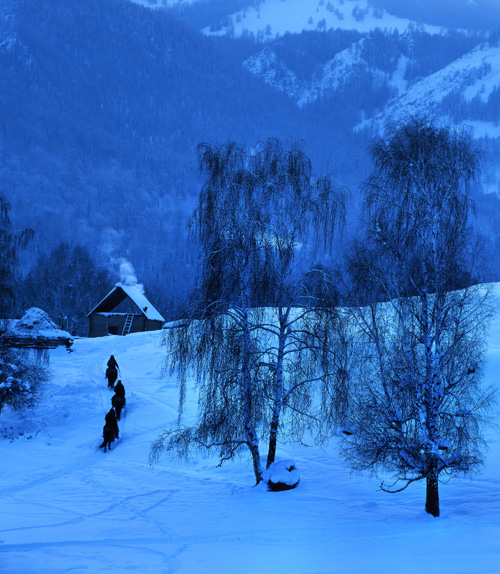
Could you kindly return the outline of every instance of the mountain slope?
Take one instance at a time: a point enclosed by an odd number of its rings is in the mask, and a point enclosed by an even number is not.
[[[211,39],[190,30],[162,11],[152,11],[121,0],[56,0],[10,1],[4,6],[0,56],[0,185],[12,205],[11,215],[18,227],[29,226],[36,230],[37,251],[53,248],[60,240],[86,244],[102,264],[109,265],[112,259],[127,256],[149,288],[163,289],[164,295],[183,297],[189,284],[194,256],[186,246],[185,222],[199,189],[195,149],[199,142],[233,139],[250,144],[270,136],[309,138],[320,118],[301,118],[291,102],[268,88],[241,68],[241,62],[250,55],[247,45],[224,39]]]
[[[367,29],[377,25],[391,27],[389,13],[372,10],[362,14],[364,3],[338,0],[304,2],[294,11],[296,0],[177,2],[167,10],[152,10],[125,0],[4,0],[0,8],[0,187],[11,203],[11,216],[17,228],[31,226],[37,234],[24,266],[26,270],[39,253],[47,252],[63,241],[87,246],[99,264],[109,267],[118,280],[115,262],[125,257],[132,262],[139,279],[167,317],[176,315],[191,287],[198,254],[187,240],[185,224],[201,186],[197,166],[196,148],[199,143],[234,140],[250,146],[269,137],[303,141],[316,175],[332,174],[338,183],[352,190],[351,230],[358,226],[354,218],[360,201],[358,187],[370,170],[368,147],[373,131],[353,129],[380,113],[414,85],[458,60],[486,39],[484,35],[457,32],[430,34],[418,26],[405,27],[404,33]],[[464,105],[458,86],[444,100],[437,114],[444,122],[488,122],[489,130],[500,118],[499,91],[492,88],[488,103],[474,97]],[[203,35],[199,30],[247,7],[247,15],[238,24],[246,23],[257,6],[261,12],[256,33],[271,24],[272,33],[259,42],[244,35],[236,38]],[[497,141],[484,141],[486,178],[480,180],[485,189],[498,191]],[[491,260],[500,275],[499,224],[494,220],[489,223]],[[314,27],[304,32],[273,37],[279,23],[287,31],[306,17],[313,10]],[[350,29],[328,29],[327,25],[317,27],[319,16],[332,19]],[[479,94],[482,80],[480,75],[470,83]],[[335,10],[342,10],[342,21]]]
[[[388,103],[384,111],[375,118],[371,124],[379,129],[389,122],[400,122],[410,115],[446,116],[456,117],[453,108],[465,111],[460,118],[460,124],[472,126],[474,136],[481,137],[487,135],[495,138],[500,137],[500,130],[497,117],[491,122],[475,122],[473,117],[466,117],[468,104],[472,116],[474,112],[470,104],[475,101],[478,108],[488,106],[490,99],[500,88],[500,46],[488,46],[484,45],[476,48],[461,58],[435,73],[417,82],[396,99]],[[500,110],[496,108],[497,115]]]
[[[303,31],[335,29],[350,30],[354,29],[360,32],[366,33],[377,28],[390,30],[397,29],[402,32],[415,23],[408,19],[395,16],[382,9],[373,8],[367,0],[346,1],[340,0],[268,0],[254,4],[249,2],[247,6],[236,12],[228,15],[226,25],[222,24],[219,31],[205,27],[204,32],[208,34],[230,34],[236,37],[252,35],[261,40],[269,39],[289,33],[299,33]],[[428,26],[428,31],[438,31],[436,27]]]
[[[491,31],[492,23],[500,20],[500,6],[496,0],[456,0],[439,3],[433,0],[329,0],[131,0],[155,8],[168,6],[173,13],[191,26],[208,34],[228,34],[235,37],[252,35],[262,42],[286,33],[299,33],[303,31],[335,29],[356,29],[365,33],[377,29],[398,30],[402,32],[409,28],[422,27],[435,33],[441,33],[443,29],[451,29]]]
[[[347,89],[358,79],[364,77],[370,77],[372,90],[376,91],[384,86],[387,78],[387,70],[378,69],[370,66],[363,55],[367,39],[362,39],[336,55],[317,70],[312,79],[299,79],[295,73],[291,71],[272,48],[265,48],[260,52],[246,60],[243,64],[246,69],[269,85],[284,93],[297,102],[299,107],[306,105]],[[399,86],[400,78],[396,76],[391,84]]]

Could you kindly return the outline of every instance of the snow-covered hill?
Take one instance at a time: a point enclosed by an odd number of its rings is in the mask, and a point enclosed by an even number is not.
[[[376,28],[385,29],[397,29],[401,32],[416,24],[407,19],[394,16],[381,9],[372,8],[366,0],[347,1],[343,0],[266,0],[256,4],[249,2],[247,7],[231,15],[227,25],[216,31],[207,28],[203,31],[208,34],[225,34],[229,32],[236,37],[249,34],[253,34],[256,38],[263,40],[269,39],[288,33],[299,33],[304,30],[353,29],[366,33]],[[438,31],[438,27],[426,26],[429,31]]]
[[[295,73],[288,69],[285,63],[279,59],[275,51],[268,47],[246,60],[243,65],[249,72],[258,77],[274,88],[284,93],[296,101],[300,107],[313,102],[329,94],[342,90],[358,77],[363,75],[370,76],[375,87],[381,86],[386,82],[393,88],[396,93],[401,93],[406,87],[404,76],[405,65],[408,59],[401,55],[396,72],[389,77],[386,71],[370,66],[362,55],[362,50],[366,40],[362,39],[341,52],[322,66],[318,66],[318,70],[310,80],[300,80]]]
[[[247,0],[247,6],[233,12],[228,9],[225,17],[218,28],[205,27],[202,32],[209,35],[225,35],[229,33],[236,38],[250,34],[260,40],[265,41],[287,33],[298,33],[313,30],[342,29],[347,30],[354,29],[365,33],[377,28],[392,30],[397,29],[403,33],[409,26],[416,27],[416,23],[408,19],[395,16],[382,9],[372,7],[367,0]],[[154,9],[184,7],[204,0],[126,0]],[[426,30],[440,32],[440,27],[420,23]],[[220,10],[220,3],[214,2]],[[211,0],[205,0],[209,5]]]
[[[379,128],[391,121],[397,123],[405,120],[409,116],[427,115],[431,117],[441,117],[447,114],[442,106],[446,98],[455,95],[458,101],[469,103],[475,99],[485,104],[494,90],[500,89],[500,46],[480,46],[436,73],[424,78],[410,87],[386,106],[385,110],[369,123]],[[495,138],[500,137],[500,127],[492,122],[480,122],[464,118],[459,124],[471,126],[475,137],[482,137],[486,135]]]
[[[163,353],[158,332],[96,339],[76,339],[72,353],[60,348],[50,352],[52,378],[36,411],[19,416],[6,411],[0,415],[0,497],[0,569],[7,574],[105,574],[130,572],[194,574],[353,574],[380,573],[395,569],[406,574],[472,574],[493,574],[500,564],[500,433],[496,430],[489,433],[490,454],[482,472],[472,480],[455,481],[441,487],[442,516],[437,520],[424,513],[424,485],[416,485],[395,496],[379,492],[377,480],[349,474],[337,457],[334,441],[326,448],[279,445],[278,458],[294,458],[302,480],[297,490],[275,494],[252,485],[253,471],[247,459],[217,469],[215,459],[201,459],[188,466],[162,459],[154,469],[148,465],[149,446],[164,425],[176,419],[177,391],[175,379],[161,375]],[[111,396],[103,374],[110,354],[117,358],[127,395],[127,411],[120,425],[121,438],[107,454],[97,448]],[[500,387],[500,313],[491,330],[487,382]],[[192,393],[187,413],[193,413],[196,405]]]
[[[373,120],[372,113],[360,110],[363,120],[355,129],[367,127],[379,129],[389,121],[398,123],[410,115],[428,115],[441,119],[447,123],[470,126],[475,137],[500,137],[498,122],[465,114],[454,120],[448,107],[454,112],[461,102],[469,103],[475,99],[485,104],[493,90],[500,88],[500,48],[496,46],[480,46],[443,68],[420,79],[415,83],[406,79],[407,66],[413,64],[405,54],[400,54],[395,69],[389,69],[382,59],[377,66],[366,55],[381,46],[371,46],[363,53],[366,38],[355,42],[326,62],[319,63],[309,77],[297,73],[278,53],[272,42],[288,33],[299,34],[304,31],[355,30],[361,34],[367,34],[377,29],[388,35],[395,31],[406,36],[411,46],[411,34],[416,30],[438,36],[447,33],[445,29],[422,22],[417,22],[395,16],[380,8],[375,8],[366,0],[260,0],[247,3],[245,7],[222,18],[220,25],[203,28],[203,33],[210,35],[229,35],[235,38],[250,35],[266,45],[242,63],[244,68],[267,84],[291,98],[301,107],[340,92],[359,78],[371,78],[370,90],[386,89],[392,98]],[[173,7],[193,5],[199,0],[132,0],[153,7]]]
[[[137,4],[142,5],[146,7],[154,9],[169,8],[181,5],[185,5],[194,3],[201,0],[127,0]]]
[[[242,63],[248,71],[275,89],[284,93],[301,107],[344,90],[359,78],[369,79],[370,90],[376,91],[386,86],[393,96],[376,118],[367,117],[355,129],[369,127],[378,131],[389,122],[402,122],[410,116],[427,116],[442,119],[444,123],[471,126],[474,137],[500,138],[500,128],[497,121],[479,121],[473,114],[480,115],[479,111],[470,105],[475,102],[484,108],[491,105],[488,99],[493,92],[500,90],[500,46],[481,45],[434,73],[412,82],[405,80],[406,68],[411,62],[407,56],[400,53],[393,71],[381,65],[376,66],[366,60],[371,48],[362,53],[367,40],[363,38],[337,54],[330,60],[316,68],[312,78],[299,78],[278,55],[271,45],[266,47]],[[495,116],[499,110],[491,110],[491,115]]]

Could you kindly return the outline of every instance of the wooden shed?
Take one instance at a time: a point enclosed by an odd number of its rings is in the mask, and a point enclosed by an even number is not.
[[[26,311],[21,319],[17,320],[5,320],[0,322],[0,347],[4,347],[26,349],[53,349],[64,344],[68,349],[73,343],[73,339],[69,333],[58,328],[56,324],[50,318],[46,312],[39,308],[33,307]]]
[[[162,328],[165,320],[140,290],[136,287],[117,283],[113,290],[88,314],[89,324],[89,337],[97,337],[109,335],[126,335],[131,333],[158,330]]]

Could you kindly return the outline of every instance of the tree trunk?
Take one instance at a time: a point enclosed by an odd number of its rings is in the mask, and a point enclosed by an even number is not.
[[[249,441],[248,445],[252,456],[254,475],[255,475],[256,485],[262,481],[262,468],[260,458],[260,454],[258,446],[258,443],[254,442],[250,443]],[[249,434],[247,431],[247,436]]]
[[[283,370],[284,350],[286,335],[285,331],[286,327],[284,320],[280,317],[280,328],[278,348],[275,376],[275,395],[272,419],[270,425],[270,429],[268,453],[266,468],[269,468],[270,465],[275,462],[275,458],[279,423],[283,401]]]
[[[440,515],[439,504],[439,500],[438,479],[436,471],[433,470],[430,475],[426,479],[426,503],[425,508],[426,512],[430,514],[435,517],[437,517]]]
[[[270,465],[274,463],[275,459],[277,440],[277,432],[279,423],[279,419],[277,421],[273,415],[273,419],[270,425],[270,433],[267,459],[266,468],[269,468]]]
[[[250,350],[250,335],[248,327],[248,319],[246,311],[243,318],[244,340],[244,351],[242,372],[243,380],[243,398],[244,420],[246,440],[252,456],[253,466],[256,482],[258,485],[262,479],[262,467],[260,459],[259,442],[258,436],[252,420],[252,398],[251,394],[252,388],[252,381],[249,364]]]

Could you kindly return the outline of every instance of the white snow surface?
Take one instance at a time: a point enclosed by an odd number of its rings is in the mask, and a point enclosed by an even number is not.
[[[492,429],[486,434],[491,451],[480,474],[440,486],[442,517],[435,519],[424,512],[425,484],[415,484],[402,493],[390,495],[378,490],[379,479],[350,474],[338,457],[335,439],[324,449],[314,446],[278,444],[277,460],[294,459],[302,479],[296,489],[278,493],[268,492],[264,484],[254,487],[252,465],[246,457],[217,469],[217,458],[200,458],[187,466],[163,457],[154,468],[148,465],[149,447],[163,426],[177,419],[177,386],[175,377],[162,375],[161,331],[91,339],[76,339],[70,353],[64,347],[50,351],[51,379],[36,410],[19,415],[7,410],[0,414],[0,572],[7,574],[117,574],[137,572],[143,574],[349,574],[384,573],[394,570],[406,574],[492,574],[500,572],[500,430]],[[107,389],[104,373],[110,354],[116,356],[127,395],[126,411],[120,422],[120,438],[106,454],[99,449],[105,413],[109,410],[112,392]],[[500,387],[500,310],[489,334],[487,383]],[[197,407],[194,392],[188,393],[187,419]]]
[[[117,283],[116,286],[122,288],[125,293],[129,296],[149,320],[166,321],[162,316],[154,307],[142,292],[136,287],[132,285],[126,285],[122,283]]]

